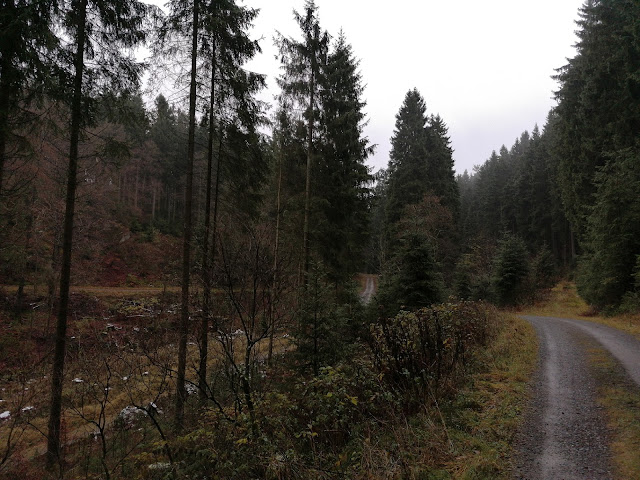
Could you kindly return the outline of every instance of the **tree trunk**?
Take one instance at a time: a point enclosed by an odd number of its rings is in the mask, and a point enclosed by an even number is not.
[[[270,366],[272,362],[275,330],[275,321],[273,309],[276,295],[278,276],[278,264],[280,220],[281,196],[282,172],[282,150],[280,149],[278,156],[278,180],[276,206],[276,223],[275,230],[274,253],[273,276],[273,280],[272,293],[270,301],[270,324],[268,359],[268,363]]]
[[[313,142],[314,107],[315,73],[315,63],[312,58],[312,71],[310,80],[309,95],[309,113],[308,126],[306,179],[305,192],[305,207],[304,214],[303,237],[304,260],[303,263],[303,284],[306,290],[308,282],[310,259],[309,223],[310,211],[311,183],[312,154]]]
[[[2,78],[0,81],[0,201],[2,198],[2,183],[7,153],[7,139],[9,131],[9,105],[10,87],[8,79],[8,72],[11,67],[11,59],[3,55],[2,60]]]
[[[60,297],[58,310],[52,378],[49,422],[48,423],[48,441],[46,459],[47,468],[52,469],[61,459],[61,419],[63,380],[65,359],[67,322],[69,298],[71,261],[73,241],[73,231],[78,162],[78,150],[80,130],[82,121],[82,85],[84,65],[85,25],[86,18],[87,0],[79,1],[77,16],[77,31],[75,61],[75,71],[73,96],[71,108],[71,122],[69,164],[67,178],[67,187],[60,285]]]
[[[8,132],[8,101],[7,96],[4,91],[4,85],[0,94],[0,205],[2,205],[2,198],[3,176],[6,160],[6,147]],[[4,72],[4,66],[2,71]]]
[[[10,98],[14,91],[11,87],[10,81],[13,71],[12,58],[14,55],[12,41],[7,44],[3,45],[2,57],[0,61],[0,70],[2,74],[0,78],[0,206],[2,203],[2,198],[3,176],[6,163],[6,149],[9,127],[9,114]],[[15,8],[13,2],[7,2],[4,8],[7,15],[15,15]]]
[[[194,0],[191,61],[189,121],[187,170],[185,196],[184,223],[182,287],[181,304],[181,317],[179,337],[176,406],[174,422],[175,431],[179,432],[183,429],[184,419],[184,405],[187,393],[185,383],[187,344],[189,325],[189,294],[190,272],[190,261],[192,230],[192,211],[193,181],[195,138],[196,84],[197,52],[198,14],[199,0]]]
[[[203,279],[203,299],[200,344],[199,385],[200,399],[203,404],[207,398],[207,371],[208,349],[208,337],[210,310],[211,292],[211,269],[209,263],[209,242],[211,223],[211,203],[213,159],[214,125],[215,115],[214,116],[215,98],[215,68],[216,64],[215,49],[215,42],[213,48],[213,52],[210,91],[210,102],[208,142],[207,147],[208,152],[207,159],[206,194],[205,204],[204,235],[202,247],[203,263],[202,271]]]
[[[135,174],[134,195],[134,208],[137,209],[138,207],[138,201],[139,181],[139,165],[136,165]]]

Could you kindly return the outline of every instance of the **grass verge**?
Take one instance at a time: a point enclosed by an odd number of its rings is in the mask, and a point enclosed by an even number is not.
[[[504,327],[492,345],[480,355],[478,371],[472,375],[469,383],[459,394],[451,406],[451,423],[449,433],[455,455],[447,468],[452,474],[452,478],[467,479],[487,479],[510,478],[513,439],[522,419],[521,413],[529,395],[528,382],[536,365],[538,346],[534,328],[523,320],[512,315],[502,313]]]
[[[593,346],[589,351],[591,364],[599,385],[598,394],[598,401],[605,408],[607,421],[611,434],[611,450],[616,476],[620,479],[636,479],[640,478],[640,426],[640,388],[630,380],[618,362],[605,350],[598,346]]]

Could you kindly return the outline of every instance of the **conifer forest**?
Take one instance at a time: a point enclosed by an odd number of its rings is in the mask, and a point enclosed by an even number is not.
[[[481,384],[506,381],[488,372],[507,354],[506,345],[528,345],[512,314],[546,299],[558,281],[570,282],[594,316],[640,313],[640,3],[636,0],[588,0],[578,12],[576,55],[557,67],[555,101],[544,125],[534,125],[470,171],[456,172],[447,119],[428,109],[432,92],[409,89],[397,110],[387,167],[374,172],[367,162],[377,149],[366,133],[366,83],[348,31],[328,32],[315,0],[302,0],[289,19],[298,33],[254,40],[249,33],[260,12],[237,0],[169,0],[164,10],[136,0],[0,0],[0,478],[14,479],[345,479],[510,478],[512,438],[523,405],[501,409],[490,429],[479,419],[503,392],[482,396]],[[264,102],[265,76],[246,67],[267,41],[276,43],[280,70],[274,102]],[[525,402],[527,374],[512,393]],[[135,52],[143,47],[151,53],[144,63]]]

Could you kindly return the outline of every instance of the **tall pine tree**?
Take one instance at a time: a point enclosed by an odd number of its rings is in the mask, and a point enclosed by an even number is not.
[[[294,10],[294,16],[302,34],[302,41],[290,37],[278,36],[277,43],[284,72],[278,81],[284,95],[292,100],[294,108],[298,105],[304,112],[304,119],[306,123],[306,163],[303,232],[303,254],[302,269],[304,285],[307,285],[310,263],[311,251],[310,228],[312,171],[316,149],[317,123],[319,119],[319,97],[318,92],[321,81],[323,67],[326,63],[329,40],[328,32],[321,30],[318,15],[318,9],[313,0],[306,0],[302,15]]]
[[[62,391],[66,348],[66,335],[71,277],[71,263],[79,154],[79,145],[82,129],[91,122],[92,99],[107,90],[137,89],[142,67],[135,60],[132,54],[126,55],[126,50],[134,47],[145,39],[143,23],[148,13],[147,6],[138,1],[106,0],[75,0],[66,5],[68,9],[62,12],[61,23],[68,49],[60,56],[66,69],[61,72],[60,94],[69,104],[71,113],[68,169],[59,302],[55,341],[48,434],[47,465],[52,469],[60,459],[60,431],[62,400]],[[67,59],[72,63],[64,64]]]
[[[352,49],[341,32],[328,58],[322,79],[320,120],[321,141],[317,165],[317,181],[313,192],[319,201],[322,218],[318,230],[318,242],[322,257],[334,280],[345,281],[362,265],[362,251],[366,238],[369,201],[369,185],[372,179],[365,161],[374,150],[363,133],[365,122],[362,79],[358,71],[358,61],[353,57]]]

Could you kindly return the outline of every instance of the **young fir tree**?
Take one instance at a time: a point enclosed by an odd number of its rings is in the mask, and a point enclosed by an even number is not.
[[[493,289],[496,300],[500,305],[514,305],[523,299],[525,283],[529,272],[528,254],[526,246],[523,240],[518,236],[510,234],[505,234],[500,242],[494,264],[493,279]]]
[[[365,122],[362,79],[358,71],[358,62],[353,56],[352,49],[341,32],[328,58],[322,79],[320,125],[322,142],[319,147],[315,196],[320,199],[322,219],[317,232],[319,250],[333,280],[342,282],[350,278],[361,266],[363,248],[366,242],[366,237],[369,202],[369,188],[372,178],[365,163],[367,157],[374,151],[363,131]]]
[[[283,65],[284,72],[278,81],[284,96],[292,100],[294,108],[299,107],[304,110],[304,119],[306,123],[306,164],[303,233],[303,259],[302,263],[303,283],[307,285],[310,262],[311,249],[310,238],[311,192],[312,178],[312,168],[316,151],[315,138],[317,134],[317,123],[319,119],[319,99],[318,91],[320,86],[323,67],[326,63],[329,40],[328,32],[321,30],[318,15],[318,10],[313,0],[305,0],[303,15],[294,10],[294,17],[302,33],[302,40],[297,40],[293,38],[279,35],[276,41],[280,51],[280,58]]]
[[[132,48],[145,39],[143,23],[148,13],[148,7],[139,1],[105,0],[74,0],[68,4],[60,19],[68,48],[59,56],[66,70],[61,71],[60,93],[69,104],[71,116],[70,126],[69,156],[60,283],[60,295],[55,340],[48,433],[47,466],[52,469],[60,459],[60,429],[63,381],[66,346],[66,335],[71,277],[71,262],[79,153],[78,149],[82,130],[92,120],[88,114],[92,111],[91,100],[107,88],[116,90],[137,89],[142,66],[124,51]],[[64,65],[66,59],[73,63]]]

